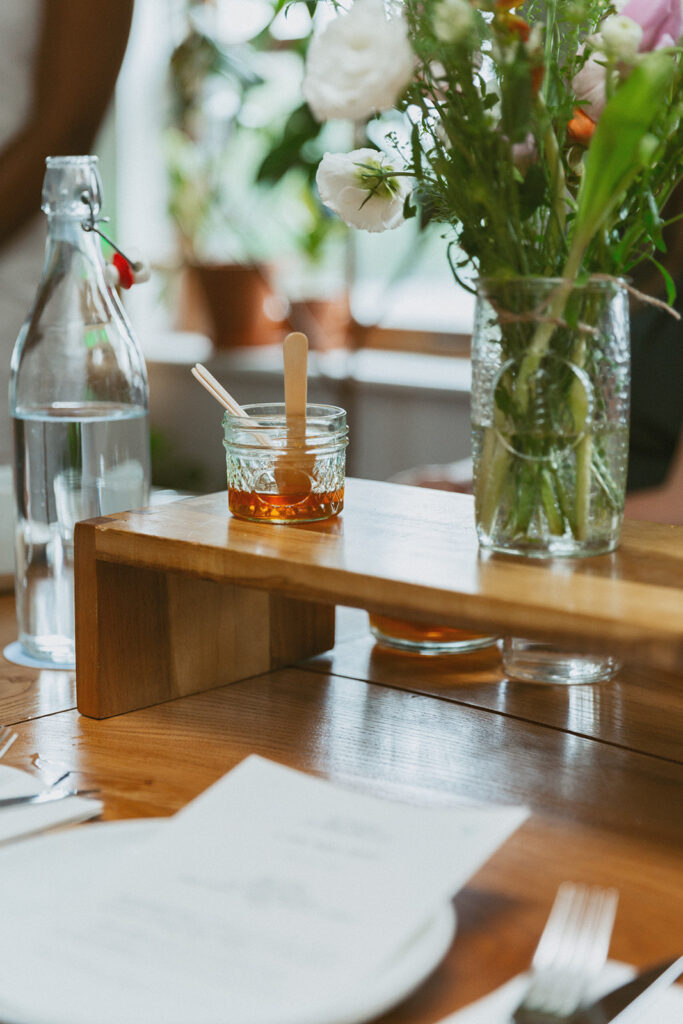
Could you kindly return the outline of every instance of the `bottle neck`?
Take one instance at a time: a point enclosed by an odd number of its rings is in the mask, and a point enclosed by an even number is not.
[[[107,286],[104,273],[104,262],[99,237],[95,232],[83,230],[82,218],[49,213],[48,218],[48,229],[42,278],[32,313],[34,320],[48,318],[54,324],[74,323],[80,320],[91,326],[108,324],[115,310],[122,316],[116,297]]]
[[[47,216],[48,223],[47,232],[47,244],[65,243],[82,251],[101,259],[101,249],[99,236],[93,231],[86,231],[83,227],[82,218],[52,213]]]
[[[104,277],[104,260],[99,236],[95,232],[83,230],[81,219],[70,216],[61,216],[51,213],[48,217],[48,226],[43,273],[43,278],[52,277],[62,278],[75,273],[76,280],[89,279],[100,290],[107,290]]]

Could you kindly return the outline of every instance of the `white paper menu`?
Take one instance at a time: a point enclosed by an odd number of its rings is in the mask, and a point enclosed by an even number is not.
[[[326,1024],[350,987],[364,986],[374,973],[382,970],[527,816],[525,808],[465,806],[434,808],[415,807],[358,793],[251,755],[171,820],[161,821],[148,840],[123,852],[118,863],[93,885],[91,872],[78,886],[68,882],[39,901],[27,902],[22,883],[4,886],[6,872],[0,859],[0,966],[4,980],[0,992],[0,1009],[14,1008],[16,1019],[40,1024],[275,1024]],[[60,865],[52,865],[57,882]]]

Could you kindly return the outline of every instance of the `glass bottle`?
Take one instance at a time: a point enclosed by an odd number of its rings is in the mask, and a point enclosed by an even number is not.
[[[32,307],[17,337],[11,360],[10,401],[14,440],[15,508],[15,587],[19,640],[25,653],[44,664],[59,667],[74,664],[73,531],[77,521],[145,505],[149,494],[148,392],[145,363],[116,292],[106,283],[99,235],[84,228],[101,206],[101,185],[95,156],[47,157],[41,205],[49,220],[44,269]]]

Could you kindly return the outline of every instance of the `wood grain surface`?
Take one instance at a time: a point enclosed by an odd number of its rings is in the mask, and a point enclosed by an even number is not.
[[[683,947],[683,888],[681,884],[683,761],[680,750],[681,675],[654,670],[624,670],[613,683],[592,687],[512,687],[502,678],[495,651],[472,655],[456,669],[449,659],[421,659],[380,653],[368,637],[365,615],[344,608],[338,614],[338,642],[332,651],[296,665],[102,721],[84,717],[73,708],[73,680],[68,674],[21,669],[0,658],[0,722],[13,721],[20,737],[4,761],[50,780],[70,769],[78,783],[100,788],[105,820],[162,817],[174,813],[251,752],[358,790],[421,805],[446,806],[463,798],[529,806],[532,815],[454,898],[459,928],[444,962],[412,996],[381,1019],[381,1024],[433,1024],[527,968],[558,884],[564,880],[616,886],[621,894],[610,956],[640,966],[679,953]],[[12,599],[0,597],[0,639],[13,640],[15,628]]]
[[[333,649],[307,662],[309,669],[402,689],[524,720],[537,722],[570,732],[683,763],[683,688],[680,675],[638,667],[623,667],[612,681],[590,686],[555,686],[531,684],[508,679],[504,676],[499,646],[460,655],[430,656],[415,655],[388,649],[375,642],[369,633],[366,616],[357,611],[355,622],[349,616],[346,639],[341,638]]]
[[[17,639],[17,628],[13,593],[0,594],[0,724],[9,725],[73,708],[76,704],[75,672],[49,671],[41,672],[9,662],[1,655],[5,648]]]
[[[100,719],[253,676],[334,646],[334,606],[238,585],[231,580],[209,580],[186,573],[161,571],[97,560],[92,555],[97,532],[87,524],[78,524],[75,574],[77,703],[80,713]]]
[[[612,554],[593,558],[549,561],[479,553],[470,496],[361,480],[348,480],[343,515],[325,522],[284,527],[243,522],[228,516],[225,493],[185,500],[159,507],[91,521],[95,559],[160,570],[187,573],[214,580],[226,580],[310,600],[365,608],[376,612],[492,632],[551,639],[557,643],[581,644],[586,650],[615,651],[624,662],[680,671],[683,664],[683,528],[636,522],[626,524],[620,548]]]

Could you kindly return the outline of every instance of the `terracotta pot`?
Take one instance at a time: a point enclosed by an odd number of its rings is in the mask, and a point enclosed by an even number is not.
[[[291,302],[287,323],[292,330],[304,332],[308,337],[312,348],[323,351],[347,346],[349,340],[350,316],[348,297],[344,295],[333,299],[295,301]]]
[[[280,339],[284,323],[278,316],[282,304],[274,294],[269,284],[265,268],[258,265],[199,264],[187,266],[180,304],[180,328],[198,330],[207,334],[218,349],[246,346],[272,344]]]

